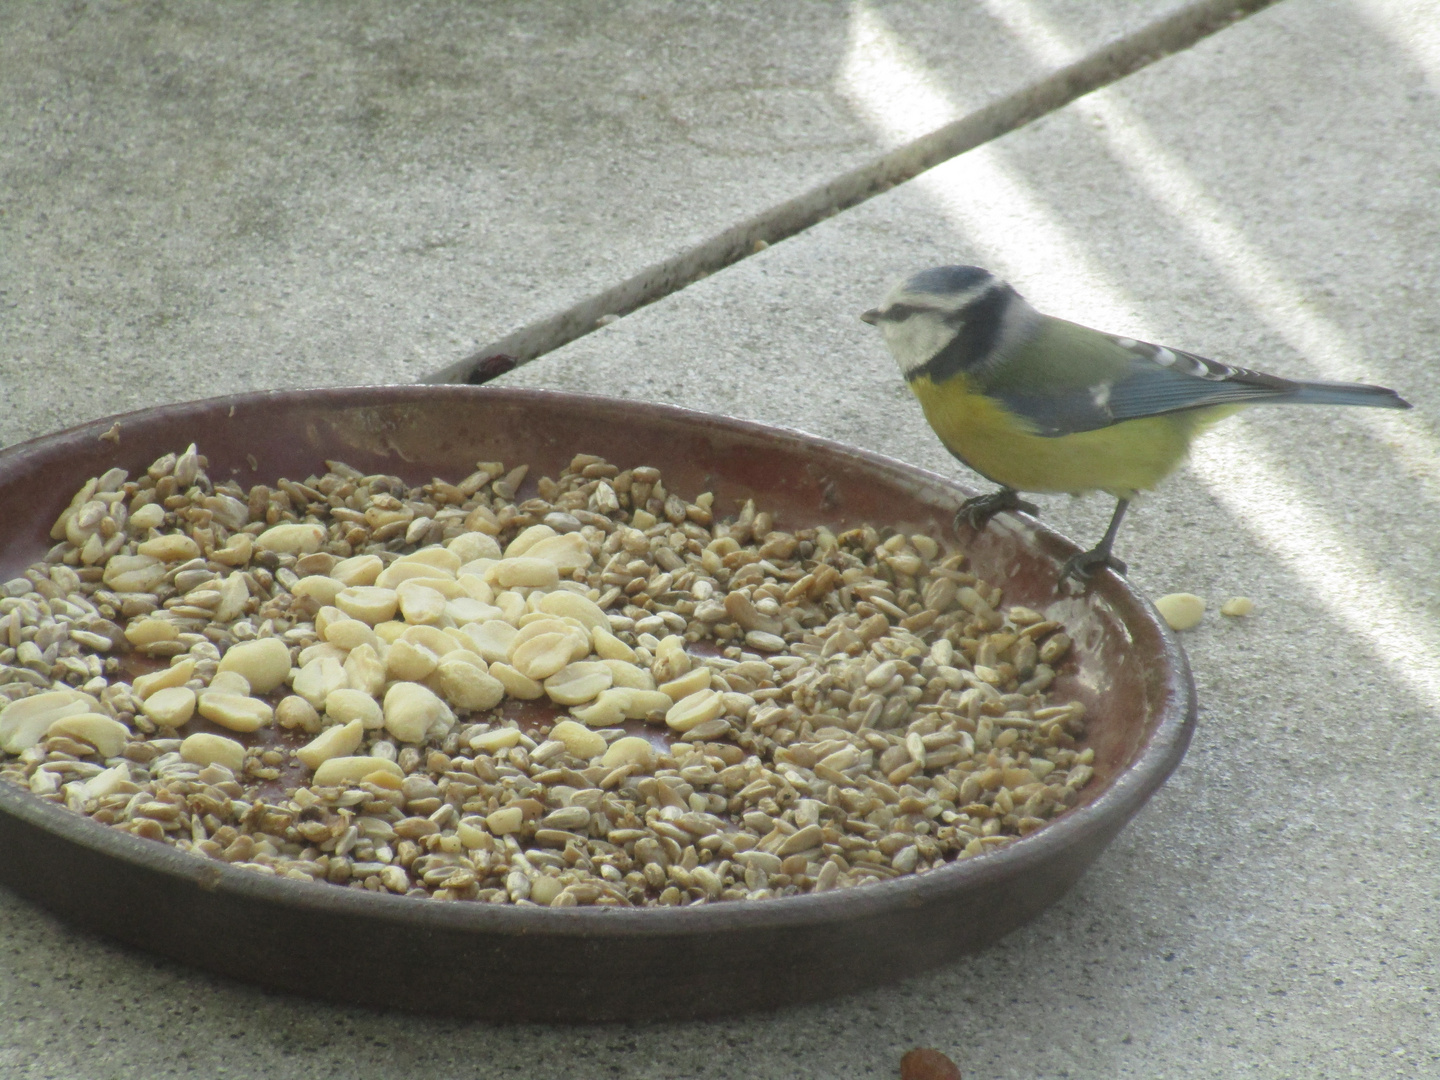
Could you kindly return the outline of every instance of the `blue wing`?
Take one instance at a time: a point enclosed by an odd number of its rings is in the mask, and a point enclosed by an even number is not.
[[[1296,396],[1305,384],[1223,364],[1196,355],[1052,320],[1049,328],[999,363],[985,392],[999,399],[1010,411],[1030,421],[1039,434],[1051,437],[1098,429],[1127,420],[1175,412]]]

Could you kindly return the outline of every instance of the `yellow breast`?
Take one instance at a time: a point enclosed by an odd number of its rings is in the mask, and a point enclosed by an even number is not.
[[[963,374],[938,384],[923,376],[909,383],[930,424],[949,451],[973,469],[995,482],[1021,491],[1071,493],[1100,490],[1119,498],[1132,498],[1137,491],[1154,488],[1185,459],[1191,440],[1205,427],[1235,410],[1229,408],[1180,412],[1125,421],[1101,429],[1054,437],[1037,436],[1025,421],[1011,413],[996,400],[971,391]]]

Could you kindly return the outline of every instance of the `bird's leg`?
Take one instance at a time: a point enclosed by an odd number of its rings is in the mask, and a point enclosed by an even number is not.
[[[1000,512],[1020,510],[1033,515],[1039,514],[1037,506],[1020,498],[1017,490],[1007,487],[1002,488],[989,494],[970,498],[964,501],[957,512],[954,521],[954,526],[958,531],[963,521],[976,531],[982,530],[991,518]]]
[[[1113,545],[1130,500],[1122,498],[1117,500],[1117,505],[1106,532],[1100,543],[1090,550],[1070,557],[1063,566],[1059,579],[1062,584],[1070,576],[1081,582],[1087,582],[1096,568],[1109,568],[1123,576],[1127,571],[1126,563],[1110,555]]]

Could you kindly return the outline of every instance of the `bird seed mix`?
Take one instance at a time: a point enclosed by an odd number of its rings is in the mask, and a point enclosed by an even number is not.
[[[1001,606],[1001,592],[930,537],[866,528],[781,530],[754,502],[722,510],[709,492],[686,501],[651,467],[621,468],[584,453],[521,498],[527,468],[482,462],[463,480],[415,486],[327,461],[325,473],[269,486],[210,481],[194,445],[132,478],[119,468],[86,482],[54,525],[48,556],[0,588],[0,777],[100,823],[261,874],[378,892],[499,904],[655,906],[776,897],[856,886],[932,869],[1012,842],[1074,804],[1092,772],[1080,703],[1050,703],[1046,692],[1072,644],[1063,627],[1029,608]]]

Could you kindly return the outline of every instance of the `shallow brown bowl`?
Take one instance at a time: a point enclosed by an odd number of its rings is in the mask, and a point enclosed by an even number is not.
[[[1095,775],[1080,804],[1046,827],[1001,849],[933,871],[866,887],[755,903],[733,902],[681,909],[549,909],[438,902],[271,878],[202,859],[98,824],[0,783],[0,882],[78,925],[183,962],[262,985],[340,1001],[500,1020],[583,1020],[705,1016],[811,1001],[915,973],[991,943],[1056,902],[1175,768],[1188,745],[1195,717],[1194,689],[1183,652],[1147,601],[1112,574],[1103,574],[1083,597],[1057,597],[1057,569],[1075,546],[1029,519],[1002,516],[970,543],[973,570],[1005,588],[1005,598],[1062,618],[1075,640],[1075,666],[1054,689],[1087,705]],[[198,442],[214,480],[234,475],[244,486],[319,471],[326,457],[415,482],[465,476],[479,459],[531,464],[531,477],[556,474],[577,451],[601,454],[619,466],[660,465],[668,486],[688,497],[712,489],[723,512],[750,495],[784,526],[890,524],[946,537],[962,488],[938,475],[805,434],[660,405],[530,390],[423,386],[259,393],[145,410],[118,418],[118,443],[104,437],[109,419],[0,451],[0,581],[12,577],[50,548],[49,527],[84,480],[117,465],[137,474],[160,455]]]

